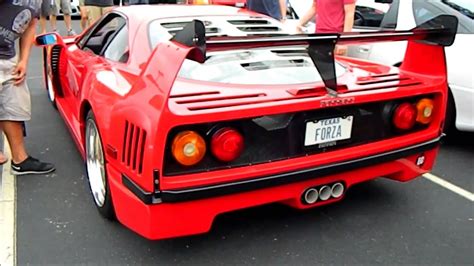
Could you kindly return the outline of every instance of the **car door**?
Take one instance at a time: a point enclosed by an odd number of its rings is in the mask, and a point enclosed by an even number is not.
[[[119,14],[115,13],[110,13],[99,21],[96,26],[87,32],[75,43],[69,46],[67,55],[68,63],[65,73],[66,78],[62,80],[66,103],[74,115],[79,115],[79,98],[81,95],[81,91],[89,85],[90,73],[104,66],[106,62],[103,56],[106,47],[113,38],[126,24],[126,19]],[[78,122],[78,117],[75,118]]]

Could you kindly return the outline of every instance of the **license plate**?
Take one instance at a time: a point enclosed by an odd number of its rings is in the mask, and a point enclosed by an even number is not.
[[[338,117],[316,121],[310,121],[306,123],[305,141],[303,145],[308,146],[319,144],[334,142],[340,140],[350,139],[352,130],[353,116],[348,116],[346,117]]]
[[[245,3],[243,2],[238,2],[234,4],[236,5],[234,6],[241,8],[245,6]]]

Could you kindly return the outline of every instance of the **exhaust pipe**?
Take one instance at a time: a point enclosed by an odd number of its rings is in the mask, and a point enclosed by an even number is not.
[[[319,198],[324,201],[329,199],[331,197],[332,191],[330,187],[326,185],[325,185],[321,187],[319,191]]]
[[[338,198],[342,196],[344,192],[344,187],[342,183],[335,183],[331,188],[331,196],[334,198]]]
[[[306,190],[303,197],[306,204],[311,204],[315,203],[318,199],[319,194],[317,190],[315,188],[311,188]]]

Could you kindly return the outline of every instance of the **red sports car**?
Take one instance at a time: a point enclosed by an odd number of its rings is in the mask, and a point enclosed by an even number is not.
[[[89,183],[95,205],[104,217],[117,219],[132,230],[149,239],[159,239],[203,233],[209,230],[215,217],[219,214],[249,207],[277,202],[301,209],[311,208],[340,201],[348,189],[355,184],[383,176],[398,181],[409,181],[432,168],[442,134],[447,95],[444,47],[453,41],[457,20],[443,15],[412,31],[358,34],[286,35],[279,22],[238,8],[219,6],[122,6],[105,15],[79,37],[63,39],[55,33],[37,36],[37,44],[46,46],[45,61],[45,79],[50,98],[64,119],[86,163]],[[333,58],[334,46],[352,43],[409,40],[406,58],[400,68],[344,57]],[[426,29],[430,25],[440,29]]]

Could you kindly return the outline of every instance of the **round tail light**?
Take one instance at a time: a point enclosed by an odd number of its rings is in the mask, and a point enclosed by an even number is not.
[[[211,141],[211,151],[214,156],[219,160],[225,162],[229,162],[234,160],[238,158],[241,154],[244,148],[244,139],[242,135],[236,130],[232,128],[227,127],[220,129],[213,134]]]
[[[182,165],[189,166],[194,165],[201,161],[204,156],[206,152],[206,144],[203,138],[197,133],[193,131],[183,131],[176,135],[172,143],[172,153],[177,162]]]
[[[417,104],[416,105],[417,113],[417,117],[416,121],[422,124],[428,124],[432,121],[433,117],[433,113],[434,107],[433,101],[430,99],[425,98],[420,100],[419,100]]]
[[[415,125],[417,116],[418,114],[417,110],[413,104],[407,103],[403,103],[399,105],[398,105],[393,113],[392,120],[393,124],[397,129],[402,130],[407,130],[411,129]]]

